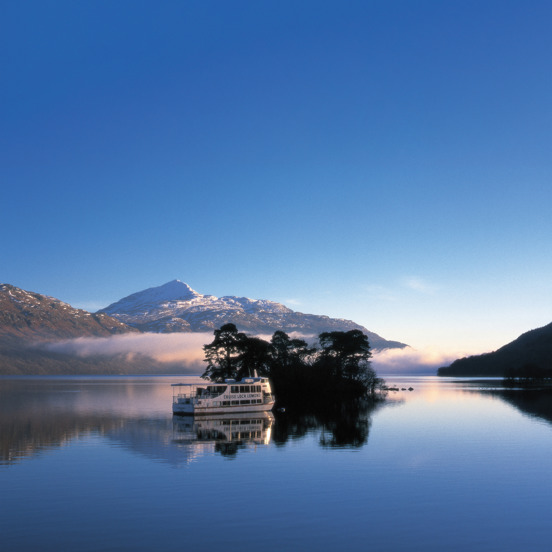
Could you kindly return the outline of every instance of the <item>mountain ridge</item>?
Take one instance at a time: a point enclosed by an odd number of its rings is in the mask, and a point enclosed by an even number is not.
[[[103,313],[90,313],[82,309],[78,309],[56,298],[25,290],[9,284],[0,284],[0,336],[9,337],[16,339],[32,339],[36,341],[63,338],[80,337],[84,335],[98,337],[111,335],[119,333],[136,332],[136,329],[123,323],[119,320]]]
[[[160,286],[146,289],[127,296],[96,312],[107,314],[142,331],[161,333],[212,331],[227,323],[233,323],[242,331],[262,335],[271,334],[278,330],[314,336],[326,331],[345,331],[356,329],[361,331],[367,335],[372,348],[380,350],[390,348],[403,348],[408,346],[400,342],[387,340],[377,334],[350,320],[333,318],[323,315],[305,314],[291,309],[280,303],[265,299],[251,299],[246,297],[228,296],[218,297],[199,293],[180,280],[173,280]]]

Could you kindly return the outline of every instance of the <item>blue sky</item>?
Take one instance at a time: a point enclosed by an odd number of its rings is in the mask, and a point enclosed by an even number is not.
[[[0,208],[0,281],[56,297],[92,311],[133,292],[178,278],[202,293],[272,299],[301,311],[351,319],[382,335],[420,348],[472,352],[493,350],[528,330],[552,321],[551,188],[552,99],[552,4],[547,1],[257,1],[211,1],[167,2],[4,2],[0,18],[0,177],[2,181]]]

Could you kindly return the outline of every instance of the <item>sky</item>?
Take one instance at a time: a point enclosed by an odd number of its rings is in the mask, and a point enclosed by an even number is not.
[[[132,293],[179,278],[203,294],[244,296],[281,302],[298,311],[353,320],[388,339],[401,341],[420,351],[471,354],[494,350],[528,330],[550,323],[552,298],[552,155],[552,3],[545,1],[480,0],[248,1],[40,1],[3,2],[0,8],[0,280],[94,311]]]

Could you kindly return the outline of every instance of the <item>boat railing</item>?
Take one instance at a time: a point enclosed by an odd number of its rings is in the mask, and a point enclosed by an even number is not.
[[[175,400],[178,399],[190,399],[194,398],[203,399],[210,399],[219,397],[224,393],[213,393],[205,392],[200,395],[199,396],[195,390],[193,391],[179,393],[174,395]]]
[[[175,394],[173,397],[174,401],[176,401],[180,399],[190,399],[195,398],[196,395],[191,393],[178,393],[180,394]]]

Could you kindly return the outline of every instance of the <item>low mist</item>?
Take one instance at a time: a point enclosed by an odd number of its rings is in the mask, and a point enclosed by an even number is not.
[[[408,347],[401,349],[388,349],[375,352],[372,359],[372,366],[378,374],[389,374],[436,375],[438,368],[444,366],[448,365],[458,358],[464,356],[464,353],[454,352],[449,351],[445,352],[431,349],[417,350]]]
[[[189,370],[194,369],[196,373],[201,373],[205,368],[203,346],[213,341],[213,334],[209,332],[203,333],[174,333],[166,334],[152,333],[116,335],[103,338],[86,337],[60,341],[46,346],[50,351],[82,357],[124,355],[128,358],[135,354],[145,355],[160,363],[173,365],[177,363],[181,364],[183,369]],[[435,374],[439,367],[448,365],[464,354],[456,352],[446,352],[431,350],[417,350],[410,348],[390,349],[373,352],[372,365],[378,374]],[[298,334],[292,336],[313,341],[313,336],[302,336]],[[258,336],[269,341],[271,336]]]
[[[82,357],[123,355],[128,358],[138,354],[150,357],[159,363],[172,364],[181,363],[184,370],[194,368],[197,373],[201,373],[205,367],[203,360],[204,356],[202,347],[213,340],[213,333],[172,333],[168,334],[148,333],[141,334],[125,334],[99,338],[91,337],[85,337],[61,341],[47,345],[47,349],[54,352]]]

